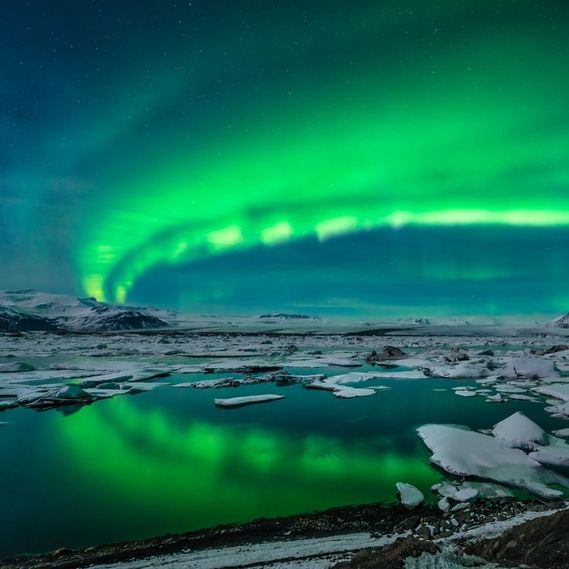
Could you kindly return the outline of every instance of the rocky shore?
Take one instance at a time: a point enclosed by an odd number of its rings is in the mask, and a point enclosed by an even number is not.
[[[569,549],[564,540],[569,528],[569,513],[564,502],[521,501],[512,499],[480,500],[462,511],[444,513],[434,506],[422,505],[410,510],[402,506],[388,506],[377,504],[336,508],[320,512],[275,519],[259,519],[249,523],[219,526],[211,529],[138,541],[98,546],[76,551],[63,549],[47,554],[21,557],[0,561],[0,569],[76,569],[93,566],[116,567],[138,567],[137,561],[146,561],[141,567],[168,566],[167,559],[175,560],[177,555],[207,551],[215,560],[215,553],[238,546],[253,548],[257,545],[269,543],[294,545],[307,540],[336,536],[340,539],[353,535],[369,534],[369,543],[364,541],[353,550],[337,548],[335,557],[325,550],[319,556],[327,561],[327,567],[373,569],[403,568],[405,558],[452,550],[454,555],[474,555],[493,561],[507,562],[511,566],[521,563],[540,569],[557,569],[569,567]],[[313,567],[302,563],[309,558],[314,562],[315,556],[310,554],[305,558],[294,556],[296,567]],[[374,538],[380,544],[388,535],[387,545],[373,548]],[[266,566],[252,563],[251,567],[285,567],[267,562]],[[225,564],[218,567],[244,567],[238,564]],[[151,563],[154,557],[161,559],[155,565]],[[484,536],[493,538],[480,541]]]

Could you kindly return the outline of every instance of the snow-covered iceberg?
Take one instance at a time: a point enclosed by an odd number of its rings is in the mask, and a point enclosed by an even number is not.
[[[548,487],[548,484],[558,483],[568,485],[569,481],[563,477],[545,469],[536,461],[519,449],[505,448],[498,439],[491,436],[472,431],[466,427],[447,425],[424,425],[418,429],[418,433],[425,444],[432,452],[431,462],[452,475],[463,476],[470,476],[493,481],[515,487],[525,489],[543,498],[559,498],[563,492]]]

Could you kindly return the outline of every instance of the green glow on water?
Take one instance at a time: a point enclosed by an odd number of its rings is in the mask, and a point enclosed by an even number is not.
[[[66,415],[53,411],[38,413],[23,409],[5,411],[2,419],[12,423],[0,430],[0,454],[10,457],[10,468],[0,469],[0,499],[5,515],[0,517],[0,556],[135,539],[270,516],[286,515],[350,504],[396,501],[396,482],[404,481],[418,486],[430,501],[436,500],[429,487],[443,476],[428,463],[430,454],[416,434],[415,427],[430,422],[467,425],[474,429],[487,428],[519,409],[549,432],[563,426],[563,420],[549,417],[540,405],[513,400],[507,405],[489,405],[481,398],[458,398],[452,391],[434,393],[432,381],[387,381],[393,389],[359,400],[338,400],[328,393],[305,390],[298,386],[283,388],[285,400],[234,410],[220,410],[213,406],[213,398],[236,396],[235,389],[210,390],[162,388],[133,397],[125,396],[99,402]],[[266,386],[242,386],[239,395],[266,393]],[[438,381],[437,386],[449,388],[458,385],[455,381]],[[169,380],[188,381],[181,376]]]
[[[83,475],[97,480],[112,480],[112,486],[123,494],[122,501],[132,502],[143,501],[146,507],[154,504],[177,520],[180,528],[190,529],[216,523],[245,520],[264,515],[281,515],[320,509],[336,505],[395,499],[395,483],[402,478],[426,490],[441,477],[429,466],[422,453],[405,454],[392,450],[382,451],[365,442],[351,444],[340,439],[309,433],[296,437],[262,427],[244,429],[240,425],[224,426],[197,421],[182,425],[171,420],[162,411],[141,412],[126,398],[119,398],[106,408],[108,415],[94,407],[72,418],[72,428],[66,424],[61,434],[70,446],[72,460],[82,466]],[[101,448],[100,458],[94,462],[92,453]]]

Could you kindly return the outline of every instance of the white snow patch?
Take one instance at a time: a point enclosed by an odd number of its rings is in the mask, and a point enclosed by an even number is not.
[[[139,560],[96,566],[100,569],[153,569],[157,567],[164,569],[227,569],[245,566],[254,566],[274,569],[284,567],[283,562],[289,564],[293,560],[302,560],[301,568],[312,567],[304,563],[312,563],[314,558],[388,545],[407,534],[398,534],[386,536],[374,537],[367,533],[351,534],[300,540],[278,541],[198,551],[190,551]]]

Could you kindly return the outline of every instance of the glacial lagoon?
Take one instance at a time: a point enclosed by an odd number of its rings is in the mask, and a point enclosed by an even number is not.
[[[391,503],[397,501],[396,482],[404,481],[419,487],[430,501],[435,500],[429,488],[444,476],[429,463],[430,452],[415,433],[418,426],[428,423],[460,424],[484,430],[519,410],[550,432],[568,424],[545,413],[543,405],[514,399],[505,404],[490,404],[480,397],[459,397],[450,388],[476,384],[469,380],[404,380],[374,379],[357,386],[386,386],[374,396],[340,400],[327,391],[308,390],[298,384],[280,387],[271,384],[243,385],[238,388],[205,389],[173,388],[172,384],[203,379],[203,375],[174,375],[160,380],[165,386],[134,396],[115,397],[77,408],[66,407],[41,412],[20,408],[2,412],[1,420],[9,424],[0,428],[0,455],[4,458],[0,474],[0,556],[136,539],[264,517],[282,516],[343,505],[379,502]],[[213,399],[264,393],[284,394],[283,400],[230,410],[214,407]],[[320,369],[288,368],[294,374],[332,373],[331,367]],[[209,374],[212,379],[232,374]]]

